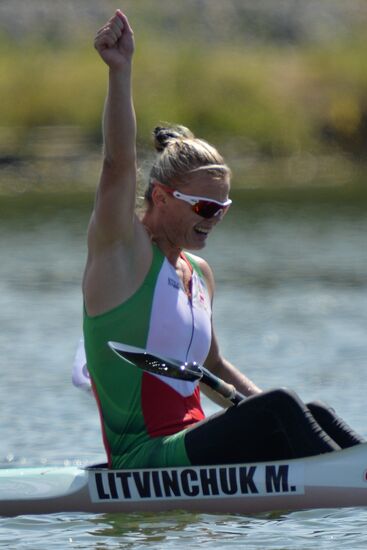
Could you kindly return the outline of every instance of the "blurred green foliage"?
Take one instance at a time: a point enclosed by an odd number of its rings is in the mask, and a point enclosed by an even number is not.
[[[0,58],[0,69],[2,76],[0,80],[0,95],[2,99],[2,126],[11,126],[20,138],[31,128],[44,125],[73,125],[82,126],[87,133],[95,130],[100,123],[101,108],[105,91],[105,72],[101,64],[97,60],[92,48],[78,47],[51,48],[43,43],[30,43],[17,47],[14,43],[9,46],[3,43],[0,47],[4,53]]]
[[[137,43],[134,76],[134,94],[139,128],[138,143],[144,147],[149,143],[152,128],[160,121],[178,122],[188,126],[197,134],[231,151],[231,155],[251,154],[271,157],[295,155],[302,150],[317,154],[335,152],[349,153],[360,160],[367,151],[367,76],[365,55],[367,39],[363,33],[346,41],[319,45],[288,46],[265,44],[250,48],[211,43],[197,48],[194,42],[178,40],[173,43],[161,36],[152,41],[142,33]],[[31,41],[19,45],[0,38],[0,68],[1,126],[6,128],[6,143],[0,138],[1,150],[15,142],[18,152],[26,141],[29,131],[38,126],[78,126],[92,142],[100,142],[100,122],[106,88],[107,70],[88,41],[60,45]]]

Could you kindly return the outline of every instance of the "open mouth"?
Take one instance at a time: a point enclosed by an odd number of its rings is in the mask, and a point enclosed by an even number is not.
[[[206,236],[208,235],[210,230],[205,228],[196,227],[195,230],[195,232],[201,235]]]

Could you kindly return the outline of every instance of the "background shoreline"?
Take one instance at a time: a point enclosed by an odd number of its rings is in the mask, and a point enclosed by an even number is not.
[[[268,188],[273,192],[279,188],[343,188],[358,195],[365,182],[367,151],[367,81],[366,52],[367,5],[361,0],[353,0],[347,5],[340,0],[309,1],[287,0],[274,4],[261,0],[255,4],[249,0],[228,0],[224,3],[212,0],[186,0],[184,6],[162,0],[158,11],[153,0],[125,0],[123,4],[134,26],[137,45],[134,68],[134,95],[138,121],[138,140],[142,181],[146,181],[146,172],[152,156],[150,131],[162,120],[182,123],[218,147],[233,170],[235,188]],[[65,0],[61,5],[42,0],[3,0],[0,5],[0,59],[2,110],[0,125],[0,195],[38,191],[94,190],[98,180],[101,158],[101,116],[106,86],[106,71],[92,47],[94,32],[116,8],[111,2]]]

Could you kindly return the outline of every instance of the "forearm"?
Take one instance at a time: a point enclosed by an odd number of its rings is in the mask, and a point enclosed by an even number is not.
[[[262,390],[245,375],[241,372],[234,366],[230,362],[223,358],[219,358],[215,364],[210,367],[211,372],[228,383],[233,385],[238,391],[247,397],[253,395],[260,393]]]
[[[134,50],[134,42],[133,31],[126,16],[119,9],[98,32],[95,38],[94,45],[100,56],[109,68],[109,83],[103,118],[103,133],[105,162],[104,166],[107,172],[107,177],[103,177],[103,181],[119,181],[129,173],[135,170],[136,160],[136,126],[132,95],[132,62]]]
[[[203,383],[200,383],[200,389],[203,394],[209,399],[217,405],[223,408],[228,408],[234,404],[230,401],[231,400],[225,398],[220,394],[214,390]]]
[[[104,156],[107,163],[114,166],[119,169],[123,168],[127,169],[131,168],[135,169],[136,157],[136,121],[132,95],[132,86],[131,77],[132,69],[131,63],[122,69],[109,69],[109,77],[108,92],[105,104],[103,121]]]

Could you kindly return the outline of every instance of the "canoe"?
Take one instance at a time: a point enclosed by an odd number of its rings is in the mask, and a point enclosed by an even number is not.
[[[45,514],[76,511],[98,513],[160,512],[172,510],[184,510],[193,512],[249,514],[279,510],[367,506],[367,442],[351,448],[308,458],[274,462],[190,467],[125,470],[109,470],[104,465],[81,468],[75,466],[63,467],[12,468],[0,469],[0,515],[9,516],[28,514]]]

